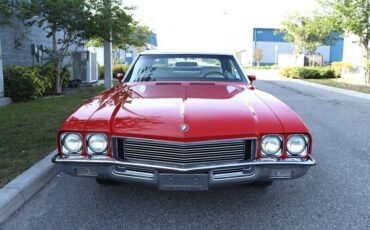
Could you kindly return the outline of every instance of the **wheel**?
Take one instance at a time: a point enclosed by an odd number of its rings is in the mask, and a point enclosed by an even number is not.
[[[271,181],[256,181],[251,184],[251,185],[261,187],[267,187],[272,185],[273,183],[272,179]]]
[[[113,185],[120,184],[116,181],[108,179],[96,178],[95,178],[96,182],[101,185]]]

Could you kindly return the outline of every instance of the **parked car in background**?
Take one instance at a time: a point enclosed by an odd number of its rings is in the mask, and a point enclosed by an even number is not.
[[[266,186],[271,185],[274,180],[293,179],[303,176],[316,163],[312,157],[312,137],[307,127],[295,112],[282,102],[273,96],[258,90],[253,85],[256,76],[246,76],[237,60],[232,54],[222,53],[201,53],[148,51],[139,55],[125,75],[117,75],[121,83],[89,100],[73,113],[62,125],[58,133],[58,153],[52,161],[59,164],[64,172],[76,176],[95,177],[98,183],[103,184],[114,182],[131,182],[152,185],[164,190],[203,190],[222,185],[242,183]]]

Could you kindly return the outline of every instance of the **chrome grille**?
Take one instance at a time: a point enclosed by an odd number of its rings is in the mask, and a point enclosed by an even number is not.
[[[254,140],[237,139],[235,140],[225,140],[205,142],[192,142],[188,143],[160,141],[152,140],[128,138],[116,139],[116,155],[119,160],[146,160],[176,163],[201,163],[205,162],[234,161],[248,159],[254,154],[252,154]]]

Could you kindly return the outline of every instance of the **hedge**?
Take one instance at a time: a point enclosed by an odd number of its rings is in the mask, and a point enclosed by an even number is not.
[[[279,66],[277,65],[267,65],[263,66],[245,66],[242,68],[247,69],[259,69],[264,70],[275,69],[279,69]]]
[[[22,101],[30,99],[44,95],[53,93],[55,90],[55,79],[56,71],[53,67],[48,65],[42,66],[34,66],[30,67],[20,66],[12,66],[4,68],[4,81],[5,95],[11,97],[13,101]],[[65,86],[67,85],[70,78],[70,73],[68,70],[64,79],[63,84]]]
[[[113,74],[122,73],[126,73],[129,67],[127,64],[118,64],[114,66],[113,67]]]
[[[353,69],[353,65],[351,63],[345,62],[332,62],[331,66],[335,73],[336,77],[340,77],[341,75],[342,70],[347,70],[352,71]]]
[[[56,82],[56,69],[51,65],[37,65],[39,66],[29,67],[31,68],[35,68],[36,71],[39,71],[41,78],[47,80],[49,85],[48,84],[44,94],[54,94],[56,89],[55,90]],[[59,70],[62,72],[64,71],[63,87],[67,87],[71,79],[71,75],[70,71],[63,69]]]
[[[112,71],[113,75],[117,74],[118,73],[126,73],[129,67],[129,65],[125,64],[118,64],[114,66],[113,65]],[[99,79],[104,79],[104,65],[99,65],[98,67],[98,71]]]
[[[281,69],[280,73],[283,77],[301,79],[318,79],[335,78],[335,73],[333,69],[329,67],[286,67],[282,69]]]
[[[104,65],[98,65],[98,78],[100,79],[104,79]]]

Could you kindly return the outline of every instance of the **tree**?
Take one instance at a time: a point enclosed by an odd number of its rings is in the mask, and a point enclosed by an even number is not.
[[[359,42],[363,50],[364,63],[365,79],[366,84],[370,84],[370,72],[368,67],[369,61],[370,50],[369,46],[370,38],[370,0],[322,0],[318,2],[320,2],[324,9],[324,12],[331,16],[332,20],[332,25],[335,26],[336,30],[346,33],[351,33],[355,35],[359,38]]]
[[[10,20],[13,13],[12,6],[9,2],[9,0],[0,0],[0,25],[8,25],[12,22]]]
[[[148,41],[146,37],[145,42],[139,39],[143,37],[133,37],[136,31],[140,30],[137,22],[133,20],[132,16],[128,12],[133,9],[129,7],[122,7],[122,2],[119,0],[88,0],[86,6],[89,13],[90,13],[87,21],[89,26],[84,27],[87,37],[98,39],[104,41],[104,61],[105,87],[110,88],[112,85],[112,81],[111,76],[112,72],[111,63],[112,43],[116,45],[116,47],[123,48],[130,44],[134,45],[138,42],[144,43]]]
[[[84,30],[85,37],[92,38],[94,45],[101,46],[103,45],[104,41],[112,41],[114,47],[119,48],[126,49],[128,45],[137,46],[139,47],[144,45],[148,42],[151,31],[147,26],[141,24],[134,20],[132,15],[128,13],[135,9],[131,7],[122,7],[122,4],[120,0],[90,0],[86,2],[86,7],[88,14],[86,26]]]
[[[129,45],[136,47],[142,47],[146,45],[149,41],[150,36],[152,32],[147,26],[137,24],[135,29],[133,30],[128,38],[124,40],[116,40],[112,39],[114,49],[124,49],[128,48]],[[104,43],[104,39],[100,37],[94,37],[87,42],[86,45],[92,47],[102,47]]]
[[[113,51],[115,58],[113,58],[113,65],[119,64],[120,60],[119,56],[120,54],[119,49],[127,49],[129,45],[136,47],[137,47],[138,50],[142,49],[146,49],[146,45],[149,41],[150,36],[152,32],[151,31],[147,26],[141,25],[137,25],[135,29],[131,34],[127,40],[123,41],[123,43],[119,43],[120,41],[113,40]],[[89,40],[86,44],[87,46],[92,47],[103,47],[105,41],[101,38],[95,38],[97,37],[94,38]]]
[[[286,20],[282,22],[280,32],[285,33],[285,40],[293,43],[295,48],[294,53],[297,55],[303,51],[307,54],[312,56],[312,60],[311,65],[314,65],[314,57],[318,46],[330,44],[334,39],[333,35],[334,29],[332,26],[329,18],[323,15],[317,14],[315,13],[309,16],[297,13],[293,13],[288,16]]]
[[[261,61],[263,57],[263,51],[261,49],[257,48],[256,47],[254,58],[256,62],[257,66],[259,66]]]
[[[14,13],[16,16],[24,20],[25,24],[29,26],[37,26],[46,32],[46,37],[50,38],[52,42],[52,47],[47,47],[45,51],[49,56],[50,62],[55,69],[56,74],[55,79],[55,83],[56,93],[59,94],[62,92],[62,84],[72,60],[70,53],[70,49],[73,47],[77,48],[83,44],[82,30],[85,19],[84,0],[40,0],[13,1]],[[65,62],[66,56],[70,56],[69,60]]]
[[[62,93],[62,83],[67,69],[71,64],[71,58],[65,63],[65,57],[71,57],[70,52],[73,47],[77,48],[83,45],[90,39],[99,39],[105,41],[112,41],[119,46],[143,44],[145,36],[138,36],[137,31],[144,31],[145,26],[140,26],[128,12],[134,9],[122,6],[121,1],[115,0],[20,0],[14,1],[0,0],[1,6],[0,11],[5,17],[4,23],[9,21],[10,16],[15,16],[23,19],[26,25],[31,26],[35,25],[43,29],[47,34],[46,36],[52,40],[52,47],[46,50],[50,57],[51,62],[56,70],[56,94]]]

